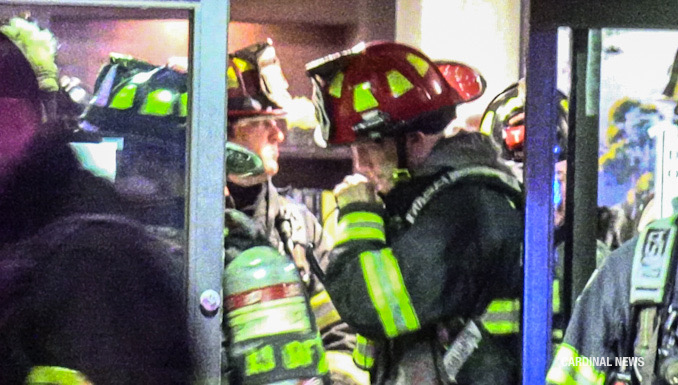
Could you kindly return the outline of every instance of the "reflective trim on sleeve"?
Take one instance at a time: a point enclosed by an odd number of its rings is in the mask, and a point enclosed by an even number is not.
[[[340,322],[341,319],[326,290],[324,290],[314,295],[310,300],[311,308],[315,316],[316,324],[319,330],[321,330],[333,324]]]
[[[336,246],[351,240],[375,240],[385,243],[386,239],[385,237],[384,220],[379,215],[369,212],[354,212],[344,216],[339,220],[338,227],[338,234],[334,245]]]
[[[52,366],[35,366],[30,371],[26,379],[26,385],[43,385],[47,384],[52,385],[93,385],[81,372],[67,368]]]
[[[552,302],[553,314],[560,314],[561,310],[561,306],[560,281],[557,277],[553,280],[552,289]]]
[[[371,369],[373,367],[376,356],[376,347],[373,341],[366,338],[359,334],[356,334],[356,345],[353,351],[352,357],[355,364],[360,368],[367,370]]]
[[[360,257],[364,277],[369,295],[377,312],[387,337],[392,338],[402,334],[415,331],[420,329],[419,320],[413,307],[397,262],[391,248],[385,248],[379,251],[371,251],[363,252]]]
[[[516,299],[496,299],[491,302],[484,314],[480,318],[486,330],[492,334],[499,335],[512,334],[516,334],[520,332],[520,325],[521,313],[520,300]]]
[[[551,384],[564,385],[605,385],[605,373],[599,371],[589,364],[588,358],[580,356],[576,349],[566,343],[561,343],[557,351],[553,363],[547,375],[547,382]]]

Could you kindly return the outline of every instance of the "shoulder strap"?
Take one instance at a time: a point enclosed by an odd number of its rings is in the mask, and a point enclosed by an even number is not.
[[[516,178],[502,171],[488,167],[481,166],[477,167],[471,167],[450,171],[444,174],[432,184],[418,197],[413,202],[410,208],[406,214],[405,219],[408,223],[412,224],[420,212],[432,198],[436,194],[443,189],[449,186],[462,182],[478,182],[499,187],[508,197],[511,202],[518,207],[522,207],[522,187]]]
[[[654,375],[654,368],[657,354],[659,333],[659,310],[667,301],[666,292],[673,286],[673,280],[669,273],[674,270],[675,263],[672,258],[677,230],[675,217],[657,220],[649,224],[641,233],[635,247],[630,289],[630,305],[637,310],[638,318],[638,326],[634,349],[634,356],[644,358],[644,365],[633,368],[639,380],[642,385],[651,385]]]

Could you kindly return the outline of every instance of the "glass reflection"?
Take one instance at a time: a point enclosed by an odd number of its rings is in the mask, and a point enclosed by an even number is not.
[[[678,31],[620,29],[603,29],[602,34],[601,83],[599,150],[598,204],[605,207],[610,223],[605,235],[605,242],[613,248],[636,235],[652,219],[670,216],[674,213],[672,201],[678,194],[675,181],[677,166],[675,153],[678,148],[678,138],[676,131],[676,67],[675,55],[678,44]]]
[[[183,250],[187,108],[186,73],[165,66],[171,55],[188,56],[188,11],[160,11],[141,9],[105,9],[85,7],[2,6],[0,10],[0,136],[0,236],[0,384],[27,384],[65,383],[74,384],[189,384],[195,370],[187,305],[186,254]]]
[[[97,175],[111,180],[124,199],[125,214],[145,224],[152,233],[184,244],[184,229],[187,105],[187,66],[189,31],[188,12],[183,10],[106,9],[89,7],[37,7],[5,6],[0,8],[0,16],[7,17],[21,13],[50,29],[58,40],[57,62],[61,90],[57,108],[61,121],[67,121],[74,134],[71,146],[84,167]]]

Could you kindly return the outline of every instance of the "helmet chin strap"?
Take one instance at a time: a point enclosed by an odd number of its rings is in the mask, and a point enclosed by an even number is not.
[[[407,140],[405,135],[400,135],[395,138],[396,142],[396,147],[398,164],[396,170],[395,168],[392,175],[392,179],[394,182],[394,184],[401,182],[410,180],[411,176],[408,168],[407,155],[407,148],[406,144]]]

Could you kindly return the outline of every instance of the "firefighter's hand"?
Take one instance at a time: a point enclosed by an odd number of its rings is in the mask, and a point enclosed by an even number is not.
[[[377,195],[373,185],[368,180],[366,177],[360,174],[354,174],[345,177],[343,181],[334,188],[333,192],[337,201],[337,205],[340,209],[351,203],[382,203],[381,198]]]
[[[243,251],[256,246],[268,246],[270,245],[263,230],[255,221],[239,210],[231,209],[225,210],[225,229],[224,233],[225,241],[226,258],[228,263],[234,258]]]

